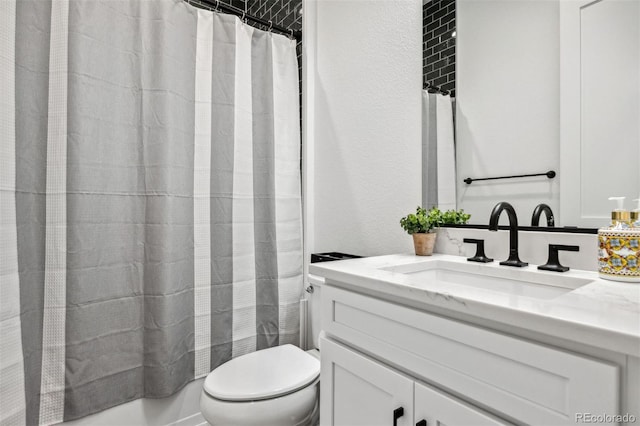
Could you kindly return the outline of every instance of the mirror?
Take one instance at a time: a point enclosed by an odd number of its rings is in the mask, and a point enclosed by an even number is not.
[[[557,226],[592,228],[607,225],[612,207],[607,197],[619,195],[627,197],[626,207],[632,209],[631,200],[640,196],[640,12],[640,3],[636,0],[434,0],[423,3],[423,69],[425,81],[452,92],[455,98],[456,160],[456,205],[472,215],[471,223],[486,225],[492,208],[498,201],[507,201],[514,205],[521,225],[530,225],[534,208],[540,203],[548,204],[553,210]],[[475,178],[541,174],[533,177],[464,182],[466,178]],[[544,174],[550,171],[557,173],[551,179]]]

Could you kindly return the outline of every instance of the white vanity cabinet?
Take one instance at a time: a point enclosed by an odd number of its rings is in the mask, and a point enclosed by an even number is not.
[[[321,340],[322,377],[321,382],[321,425],[394,425],[394,410],[403,407],[403,415],[397,418],[397,425],[433,425],[490,425],[513,424],[555,425],[580,423],[575,416],[585,413],[616,415],[620,413],[620,365],[480,327],[341,288],[328,282],[322,293],[323,327],[327,337]]]

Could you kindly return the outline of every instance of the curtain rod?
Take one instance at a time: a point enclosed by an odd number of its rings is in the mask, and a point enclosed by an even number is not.
[[[302,37],[302,32],[299,30],[294,30],[278,25],[273,24],[272,22],[247,13],[244,11],[238,8],[218,0],[184,0],[188,3],[201,6],[211,10],[217,10],[232,14],[246,20],[261,24],[269,28],[269,31],[274,30],[294,38],[298,41],[301,41]]]

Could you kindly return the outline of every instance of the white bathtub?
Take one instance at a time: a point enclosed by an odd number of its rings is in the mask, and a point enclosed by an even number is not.
[[[204,378],[193,381],[185,386],[181,391],[174,395],[163,399],[150,399],[144,398],[136,400],[72,421],[60,423],[60,425],[69,426],[156,426],[164,425],[191,426],[208,425],[200,413],[199,405],[200,393],[202,389]]]

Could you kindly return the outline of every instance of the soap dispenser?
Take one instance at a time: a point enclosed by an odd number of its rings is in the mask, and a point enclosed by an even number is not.
[[[630,218],[631,226],[634,228],[640,228],[640,197],[639,199],[632,200],[638,204],[636,204],[636,208],[631,211],[630,214]]]
[[[638,266],[638,259],[640,255],[640,227],[630,227],[631,216],[629,212],[624,209],[624,197],[610,197],[609,200],[618,202],[617,208],[612,211],[610,227],[598,229],[599,253],[599,274],[601,278],[610,280],[640,283],[640,270]]]

